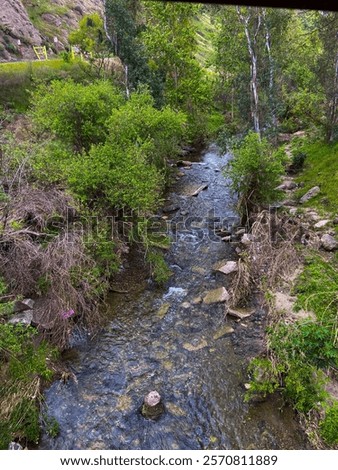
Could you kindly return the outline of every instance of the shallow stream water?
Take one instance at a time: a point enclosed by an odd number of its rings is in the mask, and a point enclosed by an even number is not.
[[[254,315],[240,323],[224,315],[224,304],[207,305],[199,300],[207,291],[229,284],[229,276],[213,271],[214,264],[221,260],[236,260],[234,244],[224,242],[215,233],[215,229],[230,226],[237,220],[232,208],[233,202],[221,171],[227,160],[227,155],[220,156],[216,147],[212,145],[194,158],[190,169],[180,169],[182,174],[172,186],[166,203],[173,212],[166,212],[168,229],[172,242],[166,258],[174,274],[165,289],[157,289],[139,275],[132,262],[124,267],[128,274],[125,288],[131,292],[112,294],[110,301],[110,321],[104,330],[94,338],[78,346],[76,354],[68,363],[76,378],[65,383],[55,382],[45,393],[48,414],[55,417],[61,426],[58,438],[43,437],[40,449],[305,449],[309,447],[291,409],[283,407],[278,395],[262,403],[248,404],[244,402],[245,384],[248,380],[245,369],[249,359],[263,349],[264,311],[257,307]],[[140,410],[144,395],[151,390],[157,390],[164,399],[165,412],[158,421],[143,419]],[[233,327],[234,333],[213,339],[225,325]],[[204,184],[209,186],[194,197],[189,194]]]

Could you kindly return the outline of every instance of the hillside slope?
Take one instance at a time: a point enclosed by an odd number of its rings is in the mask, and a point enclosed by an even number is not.
[[[66,44],[69,31],[76,29],[78,23],[84,14],[95,12],[102,12],[104,8],[104,0],[8,0],[2,0],[0,16],[0,61],[23,60],[27,60],[35,58],[33,46],[46,45],[50,53],[63,50]],[[54,36],[59,40],[56,44],[54,41]]]

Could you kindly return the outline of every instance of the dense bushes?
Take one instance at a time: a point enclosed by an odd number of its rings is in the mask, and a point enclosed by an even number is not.
[[[278,198],[279,194],[276,188],[284,171],[285,154],[282,150],[274,151],[266,139],[261,139],[257,133],[250,132],[240,144],[235,145],[232,150],[234,156],[227,167],[226,176],[230,178],[230,186],[233,191],[239,195],[238,207],[242,217],[246,216],[259,206],[275,202]]]
[[[167,107],[159,110],[154,107],[154,101],[147,90],[136,92],[126,102],[112,85],[104,81],[98,81],[90,85],[77,84],[72,81],[62,82],[54,82],[48,87],[40,87],[33,96],[32,118],[37,130],[43,129],[48,130],[54,135],[54,140],[39,148],[33,159],[33,165],[37,178],[41,178],[41,170],[45,181],[56,182],[66,180],[70,188],[78,199],[89,207],[113,207],[126,208],[143,212],[155,208],[164,182],[163,173],[166,169],[166,159],[174,157],[177,153],[179,144],[184,137],[186,117],[183,113],[175,112]]]
[[[90,146],[104,141],[107,133],[107,122],[113,108],[122,104],[122,96],[108,81],[99,81],[86,85],[80,84],[68,79],[68,81],[54,81],[49,86],[41,85],[34,93],[32,99],[32,114],[33,122],[38,129],[49,131],[56,137],[66,143],[70,144],[75,152],[88,151]]]

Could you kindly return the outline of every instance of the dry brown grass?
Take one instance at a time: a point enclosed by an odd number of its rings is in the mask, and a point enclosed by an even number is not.
[[[296,242],[300,241],[302,233],[301,225],[286,215],[276,213],[265,210],[258,214],[251,230],[252,241],[239,262],[239,268],[233,281],[231,289],[231,302],[234,307],[246,303],[250,295],[255,288],[264,291],[268,289],[272,289],[282,283],[299,265],[300,255],[296,247]]]

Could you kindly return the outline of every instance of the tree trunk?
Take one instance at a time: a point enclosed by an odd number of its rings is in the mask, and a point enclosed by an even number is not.
[[[266,17],[266,10],[264,7],[262,10],[262,15],[264,20],[265,34],[265,44],[268,56],[269,64],[269,103],[273,128],[276,129],[277,125],[277,120],[275,112],[274,99],[274,63],[271,51],[271,38],[269,29],[267,24]]]
[[[328,125],[327,140],[331,143],[334,139],[334,135],[335,127],[337,124],[338,97],[338,51],[336,54],[334,65],[335,70],[334,71],[333,95],[329,107],[329,119]]]
[[[251,81],[250,79],[251,99],[251,112],[253,121],[254,129],[256,133],[261,134],[260,126],[259,111],[259,100],[257,80],[258,80],[257,71],[257,57],[255,49],[257,35],[259,31],[261,23],[261,18],[259,13],[258,16],[258,21],[256,30],[252,38],[249,28],[249,21],[251,18],[251,12],[248,16],[244,17],[239,6],[236,7],[236,9],[240,20],[244,27],[251,64],[250,67]],[[250,7],[247,8],[250,10]]]

